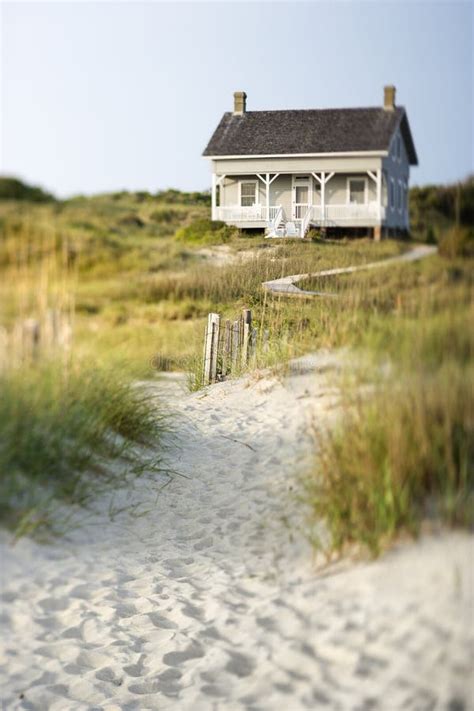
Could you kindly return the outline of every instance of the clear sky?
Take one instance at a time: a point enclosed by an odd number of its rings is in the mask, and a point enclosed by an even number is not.
[[[232,91],[246,90],[249,110],[381,105],[384,83],[397,85],[397,103],[406,106],[421,165],[412,172],[413,183],[454,181],[473,171],[473,4],[469,2],[392,2],[158,2],[44,3],[4,2],[1,6],[1,171],[40,184],[60,195],[124,189],[202,189],[210,186],[209,163],[200,155],[223,112],[232,108]]]

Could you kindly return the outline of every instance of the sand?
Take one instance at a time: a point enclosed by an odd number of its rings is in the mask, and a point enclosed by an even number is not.
[[[2,642],[0,684],[4,709],[204,710],[357,709],[468,709],[473,701],[468,667],[472,658],[472,537],[466,533],[442,533],[399,545],[375,562],[350,562],[325,570],[316,570],[311,548],[302,534],[302,507],[294,500],[295,478],[310,463],[313,449],[312,428],[326,427],[337,416],[339,396],[334,375],[342,359],[324,353],[294,364],[287,378],[249,378],[218,384],[196,394],[185,394],[180,380],[172,377],[156,385],[176,411],[176,437],[169,441],[168,461],[178,473],[166,487],[166,477],[150,473],[131,486],[99,500],[90,522],[46,547],[25,538],[12,547],[2,533]]]

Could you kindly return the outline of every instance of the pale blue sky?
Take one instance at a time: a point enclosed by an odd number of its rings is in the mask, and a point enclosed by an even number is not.
[[[454,181],[473,171],[473,4],[469,2],[393,2],[138,3],[41,3],[3,3],[0,9],[2,24],[1,68],[2,76],[1,171],[40,184],[62,196],[118,189],[201,189],[209,187],[209,164],[200,156],[223,111],[231,110],[233,90],[246,90],[249,110],[380,105],[384,83],[396,84],[398,103],[406,105],[421,165],[412,172],[413,183]]]

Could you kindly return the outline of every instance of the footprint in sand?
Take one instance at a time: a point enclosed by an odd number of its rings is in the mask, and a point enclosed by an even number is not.
[[[100,681],[110,682],[116,686],[120,686],[123,682],[123,678],[115,673],[115,671],[110,667],[105,667],[97,671],[95,675],[97,679],[102,680]]]
[[[208,537],[202,539],[193,546],[194,550],[199,551],[197,552],[204,550],[204,549],[212,547],[213,543],[213,539],[212,537]]]
[[[65,666],[64,669],[65,672],[72,675],[80,675],[84,673],[84,667],[78,665],[74,663],[72,663]]]
[[[61,636],[68,639],[82,639],[81,627],[79,626],[74,626],[76,627],[71,627],[66,629],[62,634]]]
[[[223,697],[227,695],[228,689],[222,686],[208,684],[201,687],[201,692],[207,696],[216,697]]]
[[[199,621],[203,621],[204,617],[204,614],[202,610],[196,606],[189,603],[185,603],[181,609],[183,614],[188,617],[191,617]]]
[[[163,656],[163,662],[167,665],[172,667],[181,665],[187,661],[203,657],[205,654],[203,648],[197,644],[191,644],[186,650],[175,652],[169,652]]]
[[[252,674],[256,667],[255,662],[252,658],[239,652],[226,651],[230,658],[225,668],[230,673],[241,678],[249,676]]]
[[[57,612],[66,610],[70,606],[70,602],[68,598],[45,598],[38,603],[41,608],[46,612]]]
[[[149,618],[155,627],[166,629],[177,629],[177,624],[158,613],[151,612],[153,613],[148,613]]]
[[[124,603],[120,604],[115,608],[116,616],[120,618],[126,618],[131,617],[137,614],[137,610],[134,606],[129,604]]]
[[[128,689],[132,693],[140,695],[155,694],[161,691],[160,684],[160,679],[154,679],[152,680],[147,680],[143,682],[139,683],[134,683],[129,686]]]

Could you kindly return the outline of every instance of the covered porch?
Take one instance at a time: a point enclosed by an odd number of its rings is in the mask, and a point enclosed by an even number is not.
[[[264,228],[268,237],[303,237],[310,226],[325,227],[374,227],[382,223],[385,214],[382,191],[382,170],[353,173],[332,171],[308,172],[303,173],[287,172],[244,174],[212,174],[212,219],[224,221],[242,228]]]

